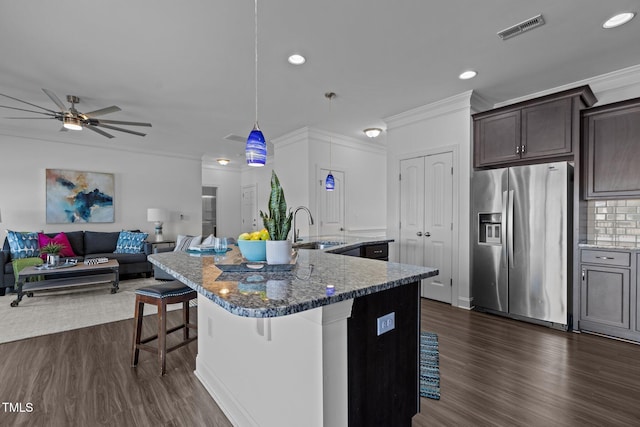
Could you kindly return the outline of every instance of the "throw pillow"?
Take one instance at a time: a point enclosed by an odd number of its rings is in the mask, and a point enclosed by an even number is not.
[[[137,233],[126,231],[121,231],[118,239],[114,253],[143,253],[144,244],[146,239],[148,235],[147,233]]]
[[[66,235],[64,232],[61,232],[54,236],[55,237],[50,237],[42,233],[38,233],[38,239],[40,249],[50,243],[59,244],[63,246],[60,252],[60,256],[65,257],[74,257],[76,256]]]
[[[7,233],[7,239],[9,243],[12,258],[16,259],[36,257],[39,257],[38,233],[34,232],[18,232],[9,230]]]
[[[185,251],[191,247],[201,244],[202,236],[177,235],[176,244],[174,251]]]

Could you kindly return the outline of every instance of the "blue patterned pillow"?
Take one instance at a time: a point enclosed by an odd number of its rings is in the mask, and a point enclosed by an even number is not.
[[[7,239],[9,243],[11,255],[13,259],[18,259],[35,257],[39,257],[39,252],[38,233],[34,232],[25,232],[7,231]]]
[[[145,241],[148,235],[147,233],[141,233],[126,231],[121,231],[118,239],[114,253],[144,253],[143,249]]]

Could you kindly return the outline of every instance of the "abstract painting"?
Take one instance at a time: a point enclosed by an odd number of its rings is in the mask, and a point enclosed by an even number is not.
[[[54,224],[63,223],[103,223],[114,222],[114,174],[104,173],[51,169],[46,169],[46,223]]]

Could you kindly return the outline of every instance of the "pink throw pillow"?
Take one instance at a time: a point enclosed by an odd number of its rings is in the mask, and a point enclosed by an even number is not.
[[[74,257],[76,256],[67,237],[63,231],[51,238],[42,233],[38,233],[39,247],[43,247],[49,243],[54,243],[64,245],[60,252],[60,256],[65,257]]]

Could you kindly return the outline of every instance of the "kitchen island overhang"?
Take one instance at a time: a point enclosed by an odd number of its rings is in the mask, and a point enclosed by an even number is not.
[[[439,274],[435,269],[338,255],[310,250],[299,250],[296,268],[289,272],[264,272],[228,273],[216,268],[214,257],[197,257],[181,252],[155,254],[148,257],[151,262],[197,291],[199,336],[195,373],[234,425],[359,425],[386,417],[392,422],[410,425],[410,419],[419,409],[418,374],[419,307],[419,284],[421,279]],[[377,318],[393,312],[396,327],[378,337],[376,329]],[[398,416],[398,399],[404,402]],[[370,376],[382,368],[379,378]]]

